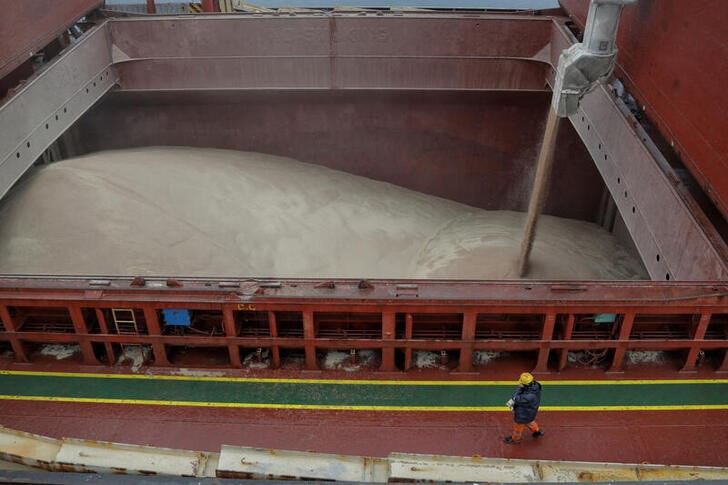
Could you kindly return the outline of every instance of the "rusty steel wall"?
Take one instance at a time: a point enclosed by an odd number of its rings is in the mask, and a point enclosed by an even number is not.
[[[527,206],[533,170],[550,96],[548,92],[375,92],[369,91],[263,92],[246,93],[166,94],[118,93],[107,98],[84,118],[75,132],[81,152],[141,146],[170,145],[224,148],[262,152],[289,157],[368,177],[486,209],[523,210]],[[565,123],[559,139],[553,188],[546,210],[548,214],[596,222],[605,186],[589,155],[570,124]]]
[[[677,152],[680,157],[721,212],[724,218],[728,216],[728,122],[728,95],[725,90],[728,83],[728,3],[723,0],[640,0],[637,4],[623,9],[617,40],[618,52],[618,73],[647,115]],[[588,2],[581,0],[559,0],[581,28],[585,24]]]
[[[552,42],[553,18],[542,16],[432,14],[399,16],[368,15],[294,16],[235,16],[211,18],[164,17],[112,20],[110,25],[119,88],[84,118],[72,134],[78,153],[136,146],[171,145],[227,148],[277,154],[354,173],[483,208],[523,210],[526,206],[549,98],[545,80],[551,71],[549,48]],[[605,187],[572,126],[567,126],[559,139],[554,190],[545,211],[549,214],[597,222]]]
[[[183,18],[125,19],[111,22],[111,33],[116,50],[121,90],[218,89],[251,88],[280,89],[487,89],[545,90],[544,76],[551,69],[547,56],[553,21],[548,17],[527,17],[496,15],[438,15],[372,16],[353,15],[243,16],[208,18]]]
[[[32,53],[45,46],[86,13],[102,5],[102,0],[23,0],[2,2],[2,15],[0,15],[0,79],[29,59]]]

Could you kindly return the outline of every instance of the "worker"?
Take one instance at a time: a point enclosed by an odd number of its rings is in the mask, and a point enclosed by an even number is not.
[[[513,396],[506,404],[514,412],[514,426],[512,435],[504,438],[503,441],[509,444],[521,444],[523,428],[528,427],[535,439],[544,435],[539,426],[535,420],[540,404],[541,388],[541,384],[535,380],[532,374],[525,372],[520,375],[517,389]]]

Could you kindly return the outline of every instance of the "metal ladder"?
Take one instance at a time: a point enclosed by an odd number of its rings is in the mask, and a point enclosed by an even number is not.
[[[133,309],[112,309],[112,316],[117,334],[122,335],[139,335],[139,330]]]

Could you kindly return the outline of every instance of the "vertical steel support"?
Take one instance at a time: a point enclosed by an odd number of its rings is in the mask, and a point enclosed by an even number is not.
[[[100,363],[94,354],[93,346],[90,341],[86,340],[86,336],[88,335],[88,327],[86,323],[80,305],[72,305],[67,308],[70,314],[74,329],[76,334],[83,338],[78,342],[82,353],[83,363],[91,365]]]
[[[686,358],[685,363],[680,372],[692,372],[696,371],[696,360],[701,349],[699,341],[704,339],[706,331],[711,319],[712,315],[711,313],[703,313],[701,315],[693,336],[695,343],[691,345]]]
[[[274,311],[268,311],[268,319],[269,323],[270,335],[273,339],[277,339],[278,335],[277,328],[277,323],[276,316]],[[279,345],[271,345],[271,366],[273,369],[277,369],[281,366]]]
[[[303,327],[304,335],[305,357],[306,370],[317,370],[318,368],[316,356],[315,337],[314,316],[312,310],[305,310],[303,313]]]
[[[647,270],[653,280],[715,280],[725,281],[728,277],[728,267],[724,257],[725,245],[709,226],[703,223],[704,218],[685,201],[678,188],[677,177],[667,161],[651,141],[647,133],[635,120],[624,103],[611,95],[604,86],[599,86],[583,97],[578,113],[568,117],[588,151],[611,194]]]
[[[149,335],[154,336],[161,336],[161,329],[156,309],[151,306],[147,305],[143,307],[143,310]],[[167,357],[165,346],[162,342],[158,343],[153,343],[152,346],[154,357],[154,362],[156,365],[169,366],[170,364]]]
[[[107,335],[109,334],[109,327],[102,309],[98,308],[94,309],[102,334]],[[105,341],[104,345],[107,358],[107,365],[112,366],[116,363],[116,357],[113,346],[112,342]]]
[[[4,305],[0,305],[0,319],[3,321],[6,331],[10,333],[9,340],[14,353],[17,360],[24,362],[28,362],[29,360],[25,350],[23,342],[18,338],[17,329],[14,321],[9,312],[8,307]]]
[[[575,318],[574,314],[568,314],[563,340],[571,340],[575,322]],[[568,356],[568,349],[561,349],[559,355],[558,370],[561,371],[566,367]]]
[[[395,341],[396,312],[394,312],[382,312],[382,340],[386,342]],[[394,347],[382,347],[382,356],[380,368],[381,371],[387,371],[391,372],[396,370],[394,356]]]
[[[233,308],[227,305],[223,307],[223,323],[226,336],[233,338],[237,337],[237,332],[234,315]],[[228,346],[229,357],[231,365],[237,368],[242,368],[242,364],[240,356],[240,349],[237,343],[230,343]]]
[[[618,339],[620,341],[616,347],[612,363],[608,372],[622,372],[623,361],[626,348],[624,341],[629,339],[634,321],[635,315],[634,313],[626,313],[623,318]]]
[[[556,313],[548,313],[545,317],[541,337],[542,342],[540,346],[536,367],[533,371],[535,373],[548,373],[548,360],[550,352],[550,347],[554,329],[556,317]]]
[[[460,353],[460,357],[458,370],[461,372],[469,372],[473,370],[473,346],[475,337],[477,314],[475,311],[470,310],[465,312],[463,315],[463,324],[461,337],[462,343]]]
[[[409,341],[412,339],[413,327],[413,317],[411,313],[407,313],[405,319],[405,340]],[[405,359],[404,370],[409,370],[412,364],[412,349],[409,345],[405,349]]]

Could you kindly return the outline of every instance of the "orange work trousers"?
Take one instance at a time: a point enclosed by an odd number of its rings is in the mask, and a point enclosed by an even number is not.
[[[526,424],[514,423],[513,431],[511,437],[513,441],[520,442],[524,428],[528,427],[530,431],[535,432],[539,432],[539,426],[535,420],[531,422]]]

